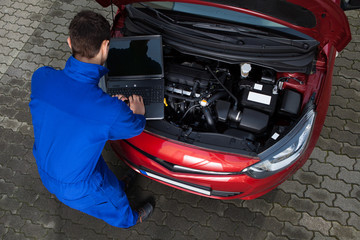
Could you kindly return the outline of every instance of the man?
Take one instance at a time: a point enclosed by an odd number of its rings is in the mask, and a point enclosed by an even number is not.
[[[110,26],[106,19],[99,14],[89,11],[82,11],[75,16],[69,27],[70,36],[67,41],[73,55],[68,60],[63,70],[58,70],[48,67],[39,68],[32,76],[32,89],[30,106],[34,129],[35,141],[33,151],[38,167],[39,173],[45,187],[66,205],[103,220],[115,227],[128,228],[147,218],[154,208],[150,203],[145,204],[143,208],[137,211],[132,210],[124,190],[125,182],[120,182],[109,169],[101,155],[102,150],[107,140],[113,140],[130,138],[141,133],[145,126],[145,110],[142,97],[134,95],[128,99],[124,96],[110,97],[98,87],[99,79],[109,71],[103,65],[106,61],[109,49]],[[129,100],[129,105],[122,101]]]

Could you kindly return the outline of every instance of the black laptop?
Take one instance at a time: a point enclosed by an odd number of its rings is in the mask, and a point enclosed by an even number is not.
[[[121,94],[128,97],[134,94],[143,96],[145,107],[145,115],[146,119],[164,119],[164,69],[162,47],[162,39],[160,35],[147,35],[145,36],[138,36],[115,38],[111,38],[110,43],[109,54],[106,63],[106,67],[110,70],[105,78],[106,82],[106,90],[109,95]]]

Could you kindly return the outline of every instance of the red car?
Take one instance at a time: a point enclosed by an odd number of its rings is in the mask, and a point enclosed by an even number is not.
[[[118,157],[139,173],[169,186],[206,197],[222,199],[254,199],[272,190],[289,177],[306,162],[316,144],[324,122],[330,100],[332,75],[335,57],[351,40],[349,25],[343,9],[352,9],[355,1],[326,0],[261,0],[243,1],[197,0],[140,2],[133,0],[96,0],[104,7],[114,4],[119,8],[114,20],[113,37],[148,35],[161,35],[163,43],[163,57],[165,66],[164,119],[147,121],[146,129],[142,134],[131,139],[110,142]]]

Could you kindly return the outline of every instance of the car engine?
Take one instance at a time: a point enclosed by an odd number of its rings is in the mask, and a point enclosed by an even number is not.
[[[299,115],[302,102],[302,95],[297,91],[290,89],[282,89],[282,83],[289,79],[285,77],[279,77],[274,70],[249,63],[235,64],[229,64],[205,58],[178,53],[174,54],[173,50],[164,51],[165,73],[165,120],[172,125],[188,133],[197,132],[217,133],[242,138],[251,142],[256,146],[263,145],[269,137],[275,138],[274,133],[278,134],[286,128]],[[295,79],[298,84],[303,84],[301,80]]]

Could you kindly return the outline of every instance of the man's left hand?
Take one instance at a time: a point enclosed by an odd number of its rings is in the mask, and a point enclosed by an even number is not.
[[[120,100],[124,102],[129,100],[128,99],[126,96],[125,96],[121,94],[116,94],[118,95],[112,95],[112,97],[116,97]],[[127,104],[129,103],[127,102],[126,102]]]

